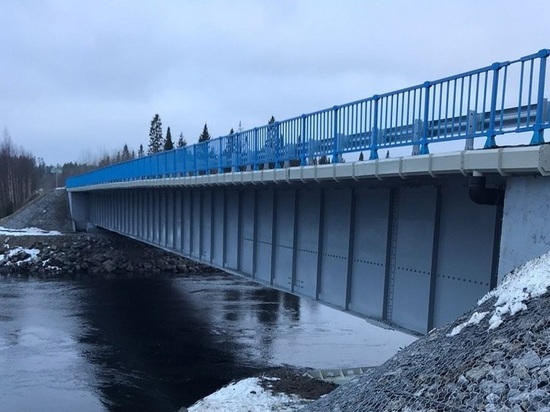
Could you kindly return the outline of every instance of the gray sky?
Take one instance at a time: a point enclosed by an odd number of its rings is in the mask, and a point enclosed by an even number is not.
[[[244,129],[265,125],[272,114],[279,120],[473,69],[499,61],[511,60],[550,47],[550,1],[485,0],[345,1],[328,0],[222,1],[2,0],[0,4],[0,127],[8,129],[15,143],[51,164],[85,160],[89,155],[121,148],[126,143],[136,151],[140,143],[147,147],[150,122],[156,112],[161,116],[164,134],[170,125],[174,141],[182,131],[189,144],[195,143],[206,121],[213,137],[224,135],[241,122]]]

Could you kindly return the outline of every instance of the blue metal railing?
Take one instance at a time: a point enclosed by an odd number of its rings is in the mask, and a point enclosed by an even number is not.
[[[537,53],[512,61],[499,63],[457,75],[353,102],[185,147],[144,157],[110,166],[68,179],[66,187],[71,188],[112,182],[165,177],[186,176],[234,171],[306,165],[318,158],[325,156],[338,163],[345,153],[367,151],[372,159],[377,159],[379,149],[412,145],[414,154],[427,154],[432,143],[466,140],[466,148],[473,148],[473,139],[483,137],[485,148],[496,147],[496,136],[510,133],[532,132],[531,145],[544,143],[544,130],[550,127],[550,106],[546,98],[548,90],[546,63],[550,50],[544,49]]]

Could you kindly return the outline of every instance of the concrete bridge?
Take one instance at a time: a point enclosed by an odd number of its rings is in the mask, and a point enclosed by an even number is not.
[[[366,318],[422,333],[453,320],[497,284],[507,271],[550,248],[544,216],[550,200],[550,186],[545,176],[550,173],[550,149],[544,143],[544,130],[550,127],[546,67],[547,49],[536,54],[435,81],[317,112],[184,148],[148,156],[72,178],[67,185],[76,229],[85,229],[88,224],[102,227],[279,289],[320,301]],[[412,156],[378,159],[378,150],[398,148],[412,146]],[[465,150],[429,154],[428,147],[449,144],[462,139]],[[530,134],[525,146],[498,148],[499,136],[513,136],[517,145],[525,133]],[[369,152],[370,161],[349,162],[350,152]],[[318,164],[318,158],[331,158],[331,164]],[[480,139],[484,149],[473,150]]]

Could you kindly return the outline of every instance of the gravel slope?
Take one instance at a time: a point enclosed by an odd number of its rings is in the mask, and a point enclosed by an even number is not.
[[[491,316],[478,316],[492,311],[499,312],[497,298],[493,297],[447,326],[434,331],[410,345],[379,367],[373,369],[304,408],[305,412],[384,411],[440,411],[535,412],[550,412],[550,293],[525,301],[525,309],[507,316],[505,322],[491,330]],[[452,332],[456,326],[462,330],[456,336]]]
[[[58,189],[47,192],[41,194],[15,213],[0,220],[0,225],[7,228],[18,229],[29,227],[37,227],[46,230],[55,230],[63,232],[68,232],[73,230],[72,221],[70,217],[68,198],[67,192],[63,189]]]

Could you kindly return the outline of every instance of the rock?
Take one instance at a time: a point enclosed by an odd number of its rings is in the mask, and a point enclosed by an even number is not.
[[[529,350],[518,360],[518,364],[523,366],[527,369],[533,369],[540,366],[541,362],[540,358],[533,350]]]
[[[103,270],[108,273],[112,273],[115,270],[116,266],[113,261],[109,259],[103,262],[102,265]]]

